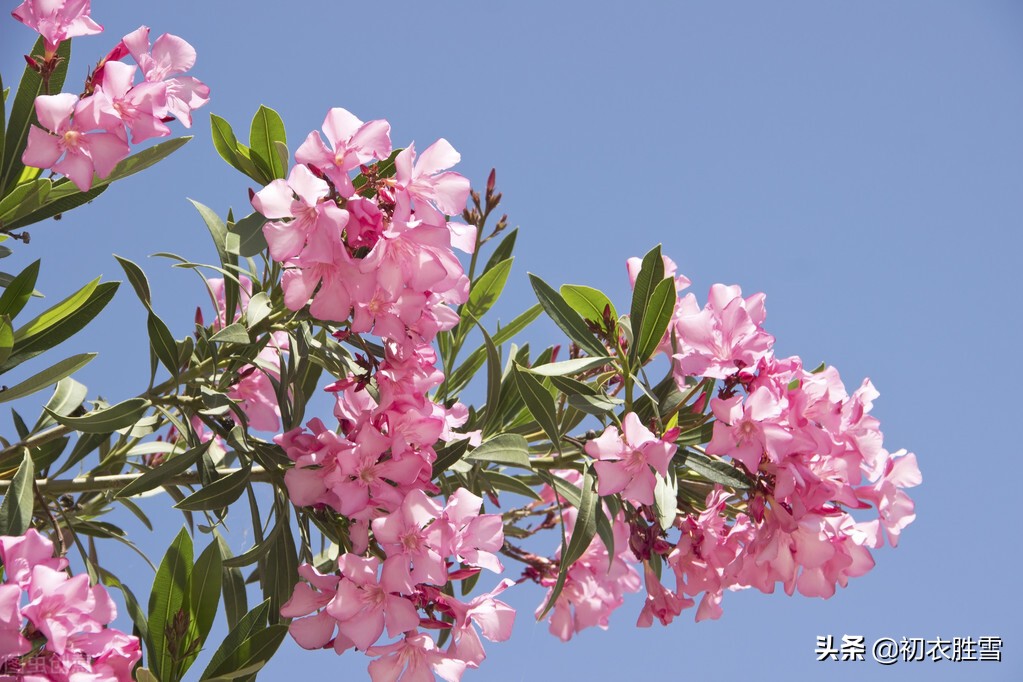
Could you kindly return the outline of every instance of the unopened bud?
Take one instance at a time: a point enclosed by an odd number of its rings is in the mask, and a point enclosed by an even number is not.
[[[37,72],[41,72],[41,67],[37,61],[32,57],[28,55],[24,55],[24,58],[29,68]]]
[[[205,326],[204,322],[204,318],[201,307],[197,306],[195,313],[195,319],[194,319],[196,326],[203,327]]]
[[[496,180],[496,169],[492,168],[488,177],[486,188],[486,191],[488,196],[492,194],[495,188]]]

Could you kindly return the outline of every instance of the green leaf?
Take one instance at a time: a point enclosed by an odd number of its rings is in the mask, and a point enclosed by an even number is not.
[[[260,292],[255,294],[251,297],[245,313],[246,317],[246,325],[250,330],[257,326],[262,321],[268,317],[272,311],[271,303],[268,295],[264,292]]]
[[[210,338],[211,341],[219,343],[232,343],[245,345],[251,343],[251,340],[245,326],[239,323],[232,323],[219,331]]]
[[[110,174],[106,178],[98,179],[93,183],[93,190],[98,186],[105,186],[140,172],[154,165],[179,149],[191,140],[191,135],[173,138],[150,147],[130,156],[118,163]]]
[[[32,212],[44,205],[52,187],[52,181],[47,178],[39,178],[16,186],[13,191],[0,201],[0,224],[6,226],[19,218]]]
[[[556,583],[546,604],[537,620],[541,620],[553,607],[563,588],[568,570],[575,561],[584,554],[596,534],[597,526],[597,507],[600,503],[600,499],[594,489],[596,478],[587,470],[583,479],[576,523],[567,544],[563,549]]]
[[[0,194],[4,194],[17,180],[23,167],[20,159],[31,124],[37,121],[34,105],[37,95],[56,94],[61,91],[66,75],[71,53],[71,40],[64,40],[58,47],[56,54],[61,60],[49,78],[49,92],[44,91],[41,75],[30,67],[26,66],[13,102],[6,130],[3,156],[0,160]],[[39,37],[29,55],[43,55],[45,48],[44,39]]]
[[[56,422],[84,433],[108,433],[134,425],[149,407],[151,402],[142,398],[132,398],[106,408],[92,411],[80,417],[63,416],[48,410],[46,411]]]
[[[717,483],[730,488],[739,490],[749,488],[749,483],[744,475],[732,465],[722,460],[710,457],[692,450],[684,450],[684,466],[694,472],[701,478],[712,483]]]
[[[31,297],[38,276],[40,261],[36,260],[28,266],[8,284],[0,298],[0,315],[6,315],[13,319],[20,313]]]
[[[0,403],[18,399],[32,394],[64,379],[83,367],[96,357],[97,353],[85,353],[76,355],[61,361],[6,390],[0,391]],[[46,412],[57,413],[48,408]]]
[[[280,531],[271,541],[271,549],[268,555],[261,561],[262,583],[264,597],[270,600],[269,622],[274,623],[281,621],[280,607],[290,598],[299,579],[297,572],[298,560],[295,542],[287,517],[280,520]]]
[[[465,309],[472,317],[478,320],[492,307],[499,297],[505,285],[513,263],[514,258],[509,258],[497,264],[482,275],[473,283]]]
[[[34,506],[34,465],[28,450],[26,449],[21,463],[0,506],[0,535],[9,536],[23,536],[31,526]]]
[[[610,362],[610,357],[589,357],[573,359],[531,367],[528,371],[541,376],[560,376],[577,373],[603,366]]]
[[[499,263],[511,257],[517,237],[518,227],[508,233],[495,249],[488,260],[483,271],[485,273],[494,267]]]
[[[242,468],[201,488],[174,506],[179,509],[190,511],[215,510],[225,508],[238,499],[244,490],[249,478],[250,472],[248,468]]]
[[[535,293],[539,301],[550,318],[583,350],[592,356],[606,356],[607,350],[591,333],[583,320],[565,301],[558,292],[540,278],[532,274],[528,274]]]
[[[555,446],[560,442],[560,436],[554,399],[544,386],[532,375],[527,370],[515,365],[515,383],[524,402],[530,413],[550,439]]]
[[[96,184],[87,192],[81,192],[67,193],[59,190],[62,186],[59,180],[54,186],[54,190],[49,193],[46,204],[39,208],[8,223],[6,229],[11,230],[21,228],[51,218],[57,218],[62,214],[94,200],[108,188],[107,184]]]
[[[673,278],[664,278],[655,285],[644,311],[637,338],[633,345],[634,356],[642,366],[650,358],[666,332],[673,313],[677,296]]]
[[[16,330],[14,338],[16,342],[23,342],[41,334],[67,318],[84,305],[96,289],[99,283],[99,278],[96,278],[65,299]]]
[[[226,246],[227,228],[224,222],[215,211],[204,205],[194,200],[188,199],[198,211],[203,219],[212,237],[222,263],[228,261],[228,255],[226,251]]]
[[[10,316],[3,314],[0,318],[0,364],[6,361],[10,356],[13,350],[13,345],[14,341],[13,332]]]
[[[259,632],[265,630],[270,607],[269,600],[266,600],[247,613],[232,627],[222,643],[214,653],[201,678],[204,682],[214,679],[213,675],[222,664],[231,667],[229,662],[232,656],[245,641]]]
[[[669,468],[667,478],[655,472],[654,504],[661,530],[665,531],[672,527],[677,515],[677,508],[678,484],[674,468]]]
[[[435,479],[441,474],[457,462],[461,460],[469,446],[469,440],[466,438],[445,445],[444,447],[437,449],[437,456],[432,468],[432,478]]]
[[[288,626],[281,624],[275,624],[259,630],[241,642],[217,667],[204,673],[201,682],[226,682],[253,675],[261,669],[277,650],[288,632]]]
[[[200,647],[207,639],[217,612],[220,597],[223,572],[220,537],[216,535],[197,559],[189,580],[189,605],[190,621],[189,642],[198,641]],[[189,668],[196,657],[193,656],[184,660],[180,669],[181,675]]]
[[[520,435],[511,433],[504,433],[489,439],[467,454],[464,459],[468,460],[494,463],[527,469],[531,468],[528,456],[529,449],[527,440]]]
[[[484,343],[477,347],[460,366],[453,371],[446,381],[444,387],[446,394],[457,394],[468,383],[487,359],[487,350]],[[508,325],[499,329],[492,337],[493,344],[498,345],[510,339],[524,329],[544,311],[541,305],[535,304],[512,320]]]
[[[561,499],[571,506],[579,507],[581,496],[580,488],[556,475],[545,471],[539,471],[538,474],[541,479],[557,492]]]
[[[56,414],[69,415],[81,406],[88,393],[87,387],[71,378],[64,378],[57,382],[54,392],[45,407]],[[33,428],[33,432],[37,432],[53,423],[52,418],[44,411]]]
[[[176,679],[171,653],[167,645],[167,627],[173,623],[178,611],[188,612],[189,582],[193,564],[193,548],[192,541],[186,529],[182,528],[170,545],[157,571],[150,596],[148,614],[148,632],[150,640],[149,662],[158,678],[166,680]]]
[[[484,470],[481,475],[496,489],[514,493],[540,501],[543,499],[528,485],[518,478],[504,474],[495,470]]]
[[[612,302],[603,292],[591,287],[580,285],[565,284],[560,289],[560,293],[568,305],[585,319],[603,325],[604,313],[605,308],[609,308],[611,320],[617,320],[618,314]]]
[[[178,346],[165,323],[151,309],[147,317],[147,326],[151,347],[162,364],[168,369],[172,376],[177,377],[180,371]]]
[[[651,295],[656,284],[664,279],[664,267],[659,244],[644,256],[634,287],[630,315],[632,331],[638,335],[637,330],[642,329],[642,321]]]
[[[117,492],[115,497],[127,497],[137,495],[157,487],[176,476],[183,473],[196,464],[209,447],[212,441],[208,441],[197,447],[173,456],[169,458],[158,466],[149,470]]]
[[[260,213],[254,212],[230,226],[229,230],[238,235],[238,247],[235,254],[244,257],[255,257],[264,251],[268,247],[264,236],[263,227],[267,221]]]
[[[225,613],[229,629],[234,628],[244,616],[248,610],[245,582],[239,568],[222,565],[222,590]],[[221,558],[228,558],[232,556],[230,549],[221,536],[217,535],[216,540],[220,547]]]
[[[211,114],[211,132],[214,146],[223,159],[230,165],[257,182],[261,185],[267,184],[270,180],[256,165],[250,157],[250,149],[239,143],[230,125],[221,117]]]
[[[253,153],[263,160],[271,173],[272,179],[285,179],[287,174],[287,163],[282,163],[280,156],[277,151],[275,142],[286,144],[286,133],[282,119],[276,111],[261,104],[254,117],[251,124],[249,144]]]
[[[114,254],[115,258],[124,270],[125,274],[136,293],[139,298],[148,309],[151,303],[151,295],[149,283],[144,272],[139,266],[129,259],[123,258]]]
[[[0,373],[6,372],[15,366],[57,345],[76,333],[98,315],[113,297],[118,287],[118,282],[110,282],[97,285],[85,302],[78,307],[70,307],[64,306],[70,299],[52,308],[41,316],[48,318],[45,326],[38,327],[30,336],[23,333],[24,327],[15,332],[15,342],[12,354],[0,368]],[[41,320],[37,317],[30,325]],[[20,332],[23,337],[18,338]]]

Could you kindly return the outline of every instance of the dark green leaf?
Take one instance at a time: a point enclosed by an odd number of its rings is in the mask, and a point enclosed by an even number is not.
[[[722,460],[714,458],[692,450],[686,450],[684,454],[684,466],[711,483],[717,483],[733,489],[745,489],[749,487],[746,477],[734,466]]]
[[[235,567],[222,566],[222,590],[225,613],[229,629],[234,628],[244,616],[248,610],[245,582],[240,570]],[[228,558],[232,556],[231,552],[226,542],[218,535],[215,539],[219,545],[222,558]]]
[[[496,436],[484,442],[478,447],[468,453],[463,459],[484,462],[490,462],[527,469],[531,468],[528,456],[528,442],[519,434],[505,433]]]
[[[656,284],[664,278],[664,268],[660,244],[645,255],[633,289],[633,294],[630,315],[632,331],[638,336],[638,332],[642,327],[642,321],[651,295]]]
[[[10,316],[3,314],[0,318],[0,364],[4,363],[10,356],[13,350],[14,338],[14,334]]]
[[[528,485],[519,479],[494,470],[487,470],[482,472],[482,476],[496,489],[514,493],[540,501],[541,497]]]
[[[151,303],[151,294],[148,281],[144,272],[139,266],[129,259],[123,258],[115,254],[114,256],[124,271],[129,281],[139,298],[148,309]]]
[[[0,298],[0,315],[6,315],[13,319],[20,313],[31,297],[38,276],[40,261],[36,260],[28,266],[8,284]]]
[[[18,399],[32,394],[56,383],[72,374],[83,367],[96,357],[97,353],[84,353],[67,358],[11,387],[0,392],[0,403]],[[47,411],[53,413],[52,409]]]
[[[516,365],[515,374],[515,382],[520,395],[530,413],[550,439],[555,446],[560,442],[560,436],[555,403],[551,395],[537,379],[526,370]]]
[[[17,185],[14,190],[0,201],[0,225],[5,226],[38,209],[45,204],[52,187],[52,181],[47,178],[40,178]]]
[[[224,682],[250,676],[262,669],[277,650],[287,634],[288,626],[280,624],[275,624],[259,630],[243,641],[214,669],[205,673],[199,682]]]
[[[575,561],[585,552],[596,534],[597,526],[597,507],[600,503],[600,499],[594,490],[595,478],[588,470],[584,475],[576,522],[566,547],[563,546],[557,581],[543,610],[537,618],[542,619],[554,605],[563,589],[568,570]]]
[[[173,623],[177,613],[181,611],[187,613],[188,605],[189,582],[193,564],[193,548],[192,541],[186,529],[182,528],[169,547],[157,571],[150,596],[148,614],[148,625],[150,641],[149,662],[158,678],[166,680],[176,679],[171,653],[167,645],[167,627]]]
[[[484,268],[484,274],[499,263],[511,257],[512,255],[517,236],[518,228],[514,228],[497,246],[489,258]]]
[[[244,490],[249,478],[250,472],[246,467],[228,475],[202,488],[175,505],[176,508],[191,511],[213,510],[225,508],[238,499]]]
[[[259,157],[270,171],[272,179],[282,179],[286,178],[288,168],[286,162],[282,162],[275,143],[280,142],[286,144],[286,133],[282,119],[276,111],[261,104],[254,117],[251,124],[249,143],[253,154]]]
[[[551,318],[580,348],[592,356],[606,356],[607,350],[591,333],[583,320],[565,301],[558,292],[540,278],[530,273],[530,281],[540,303]]]
[[[448,444],[437,450],[437,457],[433,465],[432,472],[432,478],[436,479],[441,474],[457,462],[462,459],[469,445],[469,440],[466,438]]]
[[[260,213],[254,212],[230,226],[229,230],[238,236],[238,246],[236,254],[245,257],[254,257],[263,252],[268,247],[264,236],[263,227],[267,221]]]
[[[22,462],[17,471],[0,505],[0,535],[9,536],[23,536],[31,526],[34,506],[34,465],[29,452],[25,450]]]
[[[39,208],[8,223],[5,228],[11,230],[24,227],[57,216],[94,200],[108,188],[107,184],[96,184],[87,192],[76,192],[68,194],[62,191],[58,191],[62,186],[59,181],[54,186],[54,190],[49,193],[46,204]]]
[[[141,398],[132,398],[106,408],[95,410],[79,417],[75,417],[59,415],[51,411],[46,411],[56,422],[84,433],[108,433],[134,425],[141,417],[151,404],[148,400]]]
[[[178,349],[177,344],[167,326],[151,309],[147,317],[147,326],[151,347],[162,364],[168,369],[172,376],[178,376],[180,370]]]
[[[634,356],[642,366],[650,358],[666,332],[672,315],[677,298],[674,281],[671,277],[660,280],[656,285],[651,294],[644,312],[637,337],[633,345]]]
[[[117,281],[99,284],[84,303],[75,309],[62,309],[63,318],[51,320],[50,324],[29,336],[24,335],[18,340],[18,335],[24,328],[15,331],[16,340],[12,354],[0,368],[0,373],[6,372],[15,366],[55,346],[76,333],[98,315],[112,298],[118,287]],[[49,311],[61,308],[63,304],[59,304]]]
[[[213,239],[216,248],[222,262],[228,262],[228,255],[226,251],[226,246],[227,228],[224,222],[215,211],[204,205],[196,201],[189,199],[198,211],[203,219]]]
[[[200,647],[207,639],[217,612],[220,597],[223,572],[220,536],[215,537],[197,559],[189,581],[189,605],[190,619],[189,642],[198,641]],[[194,656],[185,659],[180,668],[180,674],[184,673],[194,660]]]
[[[485,363],[488,354],[484,343],[472,352],[462,364],[452,372],[445,384],[446,393],[450,395],[455,394],[465,387],[480,368]],[[541,305],[535,304],[512,320],[508,325],[499,329],[493,336],[493,342],[496,346],[509,340],[524,329],[544,311]]]
[[[297,572],[298,560],[294,537],[286,518],[280,521],[281,530],[272,540],[271,552],[261,561],[263,595],[270,600],[270,613],[268,617],[271,624],[281,621],[280,607],[290,598],[299,579]]]
[[[211,341],[221,343],[247,344],[252,343],[245,326],[239,323],[234,323],[225,327],[209,338]]]
[[[213,680],[213,674],[221,664],[226,663],[242,644],[252,636],[266,628],[267,620],[270,610],[269,600],[266,600],[247,613],[232,627],[220,646],[214,653],[200,680],[204,681]]]

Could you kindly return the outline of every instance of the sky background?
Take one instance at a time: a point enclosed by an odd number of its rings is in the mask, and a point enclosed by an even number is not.
[[[76,91],[89,65],[138,24],[183,36],[199,50],[194,74],[212,87],[212,103],[195,115],[194,141],[154,170],[115,185],[90,206],[30,229],[33,240],[0,265],[10,273],[45,254],[39,288],[57,299],[97,275],[120,279],[113,252],[143,264],[151,280],[156,308],[178,337],[190,332],[195,305],[208,305],[198,278],[146,255],[169,250],[206,263],[216,259],[204,225],[185,198],[191,197],[225,213],[229,205],[246,212],[248,181],[220,160],[209,141],[208,114],[213,111],[242,131],[261,102],[282,113],[293,150],[332,106],[344,106],[364,120],[388,118],[396,147],[446,137],[463,155],[459,170],[479,186],[494,166],[511,224],[520,227],[516,264],[504,299],[489,320],[508,319],[534,301],[525,272],[535,272],[553,284],[580,283],[603,288],[622,306],[629,299],[624,260],[661,242],[702,301],[715,281],[767,293],[767,329],[777,337],[776,352],[837,366],[850,390],[868,375],[882,394],[875,406],[889,448],[916,451],[925,483],[911,492],[919,514],[897,548],[876,551],[877,567],[828,601],[748,592],[726,595],[722,620],[695,624],[690,610],[668,628],[635,629],[640,594],[614,614],[610,631],[589,630],[563,645],[530,616],[544,592],[526,584],[506,595],[519,612],[512,640],[487,646],[488,661],[464,680],[730,678],[772,679],[1023,680],[1018,502],[1013,496],[1022,422],[1014,393],[1020,347],[1020,223],[1023,195],[1023,4],[1009,1],[799,2],[470,3],[201,2],[119,3],[96,1],[92,12],[107,33],[77,41],[67,89]],[[76,377],[112,402],[143,390],[149,366],[144,311],[126,286],[96,324],[65,346],[102,354]],[[902,638],[1003,637],[1003,663],[815,662],[816,635]],[[260,678],[362,679],[368,660],[357,653],[305,652],[288,641]],[[34,36],[11,19],[0,22],[0,65],[6,86],[17,80]],[[165,513],[154,537],[130,519],[125,528],[158,559],[181,520]],[[118,564],[143,594],[152,576],[142,562],[125,555]],[[552,325],[537,324],[522,336],[537,345],[564,341]],[[238,552],[248,541],[240,531],[229,539]]]

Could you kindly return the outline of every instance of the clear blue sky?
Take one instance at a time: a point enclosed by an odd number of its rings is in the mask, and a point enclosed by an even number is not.
[[[118,3],[96,0],[93,15],[108,33],[76,42],[76,78],[122,35],[142,24],[186,37],[200,52],[195,73],[214,90],[211,105],[196,116],[195,141],[153,172],[119,184],[86,209],[32,229],[32,243],[0,265],[10,272],[45,253],[41,289],[59,294],[101,273],[118,279],[115,251],[146,265],[158,309],[181,337],[203,293],[195,277],[145,256],[168,249],[206,262],[215,258],[189,196],[220,210],[245,206],[247,183],[217,158],[209,139],[207,112],[215,112],[242,129],[261,102],[284,115],[293,149],[332,106],[344,106],[364,119],[388,117],[396,144],[447,137],[463,155],[462,172],[479,184],[494,165],[512,224],[522,227],[508,300],[494,313],[505,318],[533,302],[524,273],[532,270],[550,281],[598,285],[622,301],[628,292],[623,260],[662,241],[702,298],[714,281],[768,293],[768,328],[778,339],[778,352],[836,365],[851,388],[869,375],[882,394],[876,405],[889,449],[908,448],[918,453],[925,484],[912,492],[919,514],[897,550],[878,551],[876,569],[827,601],[750,593],[726,595],[722,621],[697,624],[685,615],[671,627],[637,631],[638,596],[615,614],[609,632],[589,631],[563,646],[530,617],[542,591],[524,585],[510,596],[520,613],[513,640],[488,647],[489,660],[465,680],[737,679],[1015,680],[1023,678],[1018,513],[1014,479],[1021,452],[1016,390],[1020,345],[1020,223],[1023,207],[1023,4],[1009,1],[634,3],[350,3],[212,2]],[[936,638],[991,635],[1004,638],[1004,663],[815,663],[816,634]],[[79,378],[108,399],[129,397],[143,387],[148,366],[143,310],[125,289],[78,346],[103,353]],[[289,642],[261,678],[362,679],[367,659],[300,650]],[[6,19],[0,25],[0,66],[8,85],[20,71],[31,33]],[[152,540],[137,523],[128,529],[157,552],[180,524],[175,518]],[[536,343],[556,341],[553,327],[539,325],[525,335]],[[150,579],[142,563],[124,557],[125,571]]]

